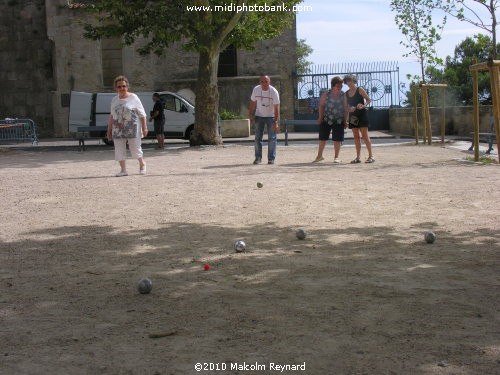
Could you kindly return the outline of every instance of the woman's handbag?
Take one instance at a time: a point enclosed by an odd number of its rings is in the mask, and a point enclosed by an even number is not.
[[[349,119],[349,121],[350,125],[354,126],[358,126],[359,124],[359,118],[357,116],[353,115],[351,115]]]

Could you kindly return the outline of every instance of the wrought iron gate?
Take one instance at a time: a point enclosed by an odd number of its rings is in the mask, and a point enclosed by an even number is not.
[[[373,129],[382,129],[389,125],[384,114],[388,112],[388,108],[395,106],[400,106],[400,96],[399,67],[397,62],[367,62],[365,63],[341,63],[322,65],[314,65],[310,66],[307,73],[296,76],[296,85],[297,91],[295,95],[294,114],[296,119],[315,119],[317,115],[317,110],[321,94],[330,88],[330,81],[334,76],[338,76],[342,77],[348,74],[352,74],[356,75],[358,82],[358,86],[363,87],[371,98],[370,108],[378,111],[371,111],[370,121]],[[383,120],[387,125],[377,123]],[[384,113],[379,112],[384,109]]]

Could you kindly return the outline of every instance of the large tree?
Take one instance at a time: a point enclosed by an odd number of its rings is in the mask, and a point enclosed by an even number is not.
[[[395,21],[405,38],[401,43],[404,46],[410,51],[404,57],[412,55],[416,57],[420,65],[421,73],[421,77],[413,77],[413,80],[420,78],[425,83],[425,77],[426,67],[439,64],[443,61],[437,55],[435,48],[436,44],[441,38],[441,33],[446,22],[446,17],[439,23],[434,25],[432,12],[434,4],[433,0],[392,0],[390,5],[392,11],[396,12]]]
[[[500,0],[435,0],[434,7],[441,9],[460,20],[467,22],[489,33],[491,42],[489,46],[489,57],[496,59],[499,53],[497,46],[496,30],[498,25],[496,13],[500,6]],[[481,8],[486,10],[490,16],[489,20],[482,18],[479,11]]]
[[[191,145],[212,144],[221,144],[222,140],[218,134],[217,117],[219,99],[217,80],[219,53],[230,45],[240,49],[252,49],[256,41],[277,37],[285,27],[290,26],[295,16],[292,8],[303,0],[253,0],[250,4],[243,0],[228,1],[222,0],[102,0],[94,2],[93,6],[87,8],[96,13],[96,22],[85,24],[85,36],[94,39],[120,36],[128,46],[140,38],[145,38],[145,43],[138,52],[145,54],[153,52],[159,55],[174,42],[179,42],[184,50],[199,52],[199,63],[196,90],[196,100],[195,127],[190,141]]]

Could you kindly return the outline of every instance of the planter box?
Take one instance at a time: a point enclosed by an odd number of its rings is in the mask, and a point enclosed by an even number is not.
[[[236,120],[221,120],[221,134],[223,138],[231,138],[250,137],[250,119],[238,119]]]

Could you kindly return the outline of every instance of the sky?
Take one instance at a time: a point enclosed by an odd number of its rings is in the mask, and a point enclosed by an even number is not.
[[[297,13],[297,39],[305,39],[307,44],[312,47],[314,51],[307,59],[315,64],[329,64],[339,62],[356,62],[397,61],[399,65],[401,82],[405,82],[407,74],[419,74],[419,65],[414,57],[402,57],[408,50],[400,44],[404,37],[394,21],[395,13],[391,11],[390,0],[304,0],[300,5],[310,7],[311,11],[304,10]],[[466,22],[462,22],[448,15],[446,25],[441,38],[436,47],[438,56],[444,59],[449,55],[453,56],[455,47],[468,36],[472,36],[479,33],[486,32]],[[444,13],[437,13],[434,23],[441,22]],[[484,19],[489,19],[488,11],[483,11]]]

